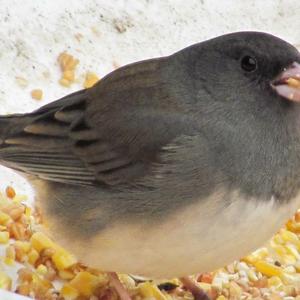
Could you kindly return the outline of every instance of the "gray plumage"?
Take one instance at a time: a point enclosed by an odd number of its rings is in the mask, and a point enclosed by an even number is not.
[[[45,215],[59,224],[48,230],[63,240],[68,235],[83,241],[91,239],[116,223],[131,224],[142,222],[148,226],[158,226],[180,210],[205,201],[219,190],[225,190],[219,208],[226,210],[232,203],[232,192],[237,190],[243,201],[267,202],[274,198],[277,206],[284,205],[296,197],[300,187],[300,149],[299,104],[290,102],[276,94],[269,84],[285,68],[300,58],[298,51],[286,42],[267,34],[251,32],[244,32],[224,36],[191,46],[170,56],[140,62],[123,67],[108,75],[92,88],[74,93],[47,105],[29,114],[4,116],[0,120],[0,159],[2,164],[26,174],[30,181],[39,191]],[[240,58],[246,55],[255,56],[259,67],[257,71],[246,73],[240,66]],[[211,220],[213,226],[219,220]],[[202,216],[198,215],[200,225]],[[243,222],[237,218],[234,222]]]

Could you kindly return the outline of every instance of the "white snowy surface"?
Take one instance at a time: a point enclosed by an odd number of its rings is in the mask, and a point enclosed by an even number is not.
[[[269,32],[279,36],[296,45],[300,45],[300,0],[294,0],[254,0],[250,1],[216,0],[122,0],[113,1],[105,0],[68,0],[64,1],[52,0],[35,1],[31,0],[0,0],[0,114],[27,112],[81,88],[85,71],[94,71],[101,77],[119,66],[138,60],[169,54],[189,45],[224,33],[241,30],[256,30]],[[78,83],[69,88],[61,87],[58,83],[60,71],[56,61],[58,54],[66,50],[81,61],[77,70]],[[0,189],[2,190],[11,183],[19,193],[32,196],[32,192],[26,181],[5,168],[0,168]],[[45,98],[41,101],[31,100],[30,90],[41,87]],[[16,81],[16,77],[25,78],[29,83],[27,87],[21,88]],[[9,296],[0,292],[0,300],[19,299],[16,295]],[[79,40],[78,34],[83,35]]]

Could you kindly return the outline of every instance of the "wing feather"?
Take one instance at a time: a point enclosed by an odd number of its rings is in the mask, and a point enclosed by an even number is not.
[[[186,134],[191,132],[193,127],[193,120],[186,120],[187,116],[179,109],[179,104],[168,108],[169,97],[171,97],[162,67],[166,59],[155,59],[127,66],[112,73],[98,83],[95,87],[74,93],[47,105],[29,114],[8,116],[10,126],[2,140],[4,141],[0,148],[0,159],[8,166],[40,177],[49,180],[73,184],[82,184],[87,185],[101,183],[112,185],[134,182],[147,174],[151,168],[152,164],[158,162],[161,150],[180,134]]]

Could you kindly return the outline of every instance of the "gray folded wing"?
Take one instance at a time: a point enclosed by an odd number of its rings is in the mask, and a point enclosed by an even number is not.
[[[97,84],[94,88],[77,92],[47,105],[29,114],[3,117],[7,122],[7,128],[2,137],[3,143],[0,148],[0,160],[8,166],[40,177],[49,180],[73,184],[80,184],[87,185],[101,183],[112,185],[135,182],[151,172],[152,163],[159,163],[159,155],[164,147],[180,134],[188,134],[192,131],[193,123],[180,109],[178,105],[169,106],[177,99],[170,99],[172,96],[168,89],[168,83],[164,80],[161,59],[147,61],[122,68],[112,73]]]

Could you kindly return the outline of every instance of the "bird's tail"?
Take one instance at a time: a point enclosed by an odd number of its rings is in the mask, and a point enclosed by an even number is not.
[[[26,115],[20,114],[11,114],[13,115],[1,116],[0,117],[0,149],[3,145],[5,140],[11,136],[17,133],[21,130],[23,123],[26,123],[27,119]]]
[[[2,136],[4,134],[6,125],[7,125],[7,118],[4,116],[0,116],[0,136]]]
[[[11,123],[12,119],[11,116],[0,116],[0,145],[2,145],[8,134],[6,134],[10,131]]]

